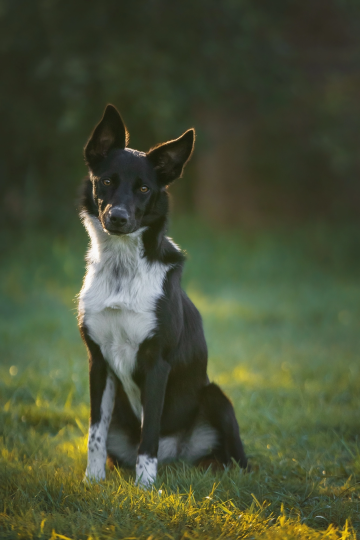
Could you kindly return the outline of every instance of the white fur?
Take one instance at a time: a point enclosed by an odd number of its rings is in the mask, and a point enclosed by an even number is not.
[[[190,437],[182,446],[179,453],[178,458],[192,462],[197,460],[204,456],[210,454],[212,449],[217,446],[218,438],[218,433],[213,427],[208,424],[199,424],[194,429]]]
[[[161,437],[159,441],[158,458],[159,463],[180,459],[185,461],[194,462],[204,456],[209,455],[216,446],[218,442],[218,432],[208,424],[202,423],[195,426],[190,435],[178,434],[171,436]],[[123,463],[128,466],[134,466],[136,461],[137,451],[137,446],[131,443],[126,433],[112,428],[109,432],[107,442],[107,449],[110,454],[117,458]]]
[[[109,432],[106,444],[108,453],[115,457],[126,466],[132,467],[135,466],[136,462],[138,446],[131,443],[127,434],[120,430],[112,429]],[[171,436],[165,437],[159,439],[158,462],[170,461],[178,458],[179,452],[179,446],[180,438],[175,436]]]
[[[136,467],[136,484],[142,487],[147,487],[151,486],[156,479],[157,469],[157,458],[152,458],[145,454],[137,456]]]
[[[107,435],[113,409],[115,396],[115,385],[112,376],[108,373],[105,389],[102,398],[100,412],[100,421],[90,426],[88,442],[88,462],[85,475],[86,479],[98,481],[105,479],[105,467],[107,455],[106,446]]]
[[[159,441],[158,456],[159,462],[164,462],[171,461],[177,459],[179,451],[180,441],[180,437],[174,435],[174,436],[161,437]]]
[[[152,336],[156,325],[155,307],[157,301],[163,293],[163,283],[166,273],[170,266],[157,262],[149,263],[143,256],[142,228],[131,234],[120,236],[109,235],[102,227],[98,218],[83,213],[82,217],[91,240],[91,245],[87,256],[88,266],[83,286],[79,298],[79,316],[84,322],[91,338],[99,345],[103,355],[122,383],[135,414],[141,419],[141,410],[140,391],[132,378],[139,346],[145,339]]]

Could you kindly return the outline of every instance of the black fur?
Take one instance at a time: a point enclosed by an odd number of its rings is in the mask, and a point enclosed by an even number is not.
[[[144,256],[151,263],[156,261],[171,265],[167,272],[163,286],[163,294],[156,306],[156,334],[141,343],[138,351],[133,379],[140,389],[143,412],[143,427],[134,413],[120,381],[117,381],[116,399],[110,429],[118,429],[125,433],[138,449],[138,453],[157,457],[159,437],[190,431],[199,418],[211,425],[219,435],[217,447],[211,450],[210,456],[227,466],[234,459],[242,468],[248,465],[240,438],[238,426],[232,404],[216,384],[210,384],[207,374],[207,349],[200,314],[181,287],[181,276],[185,255],[165,236],[169,207],[167,185],[181,175],[193,149],[195,134],[192,129],[176,140],[157,146],[146,154],[126,149],[128,134],[119,114],[113,106],[109,105],[100,123],[95,129],[85,149],[85,158],[89,168],[90,176],[83,185],[82,210],[99,219],[102,225],[110,234],[121,235],[135,231],[141,227],[147,227],[143,234]],[[87,336],[86,322],[81,322],[82,336],[88,348],[90,360],[91,415],[95,422],[99,415],[100,397],[104,389],[106,360],[102,356],[99,347]],[[119,213],[115,215],[114,208],[120,208]],[[142,192],[144,185],[149,191]],[[116,270],[120,277],[121,267]]]
[[[90,423],[93,424],[100,421],[100,412],[101,402],[106,383],[107,371],[107,366],[99,347],[89,336],[84,325],[80,326],[80,334],[88,350],[89,362],[90,401]]]

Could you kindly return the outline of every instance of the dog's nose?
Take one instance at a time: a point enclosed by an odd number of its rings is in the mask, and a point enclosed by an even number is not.
[[[114,225],[119,226],[123,226],[127,224],[129,220],[129,215],[126,209],[121,207],[116,207],[111,209],[109,214],[110,222]]]

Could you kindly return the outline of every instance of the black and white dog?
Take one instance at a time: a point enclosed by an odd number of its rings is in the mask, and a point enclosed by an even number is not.
[[[166,234],[169,201],[166,187],[180,176],[193,151],[195,132],[191,128],[179,138],[157,146],[146,153],[127,148],[128,132],[116,108],[108,104],[102,119],[93,132],[85,148],[85,158],[90,174],[84,185],[81,217],[92,241],[87,257],[87,270],[79,300],[79,320],[80,332],[88,350],[90,367],[90,422],[86,479],[104,480],[107,455],[120,466],[136,466],[136,482],[142,486],[150,486],[156,478],[158,463],[176,459],[197,463],[208,457],[228,466],[234,459],[244,469],[247,464],[233,407],[218,386],[209,382],[207,374],[207,350],[200,314],[181,288],[181,276],[185,256]]]

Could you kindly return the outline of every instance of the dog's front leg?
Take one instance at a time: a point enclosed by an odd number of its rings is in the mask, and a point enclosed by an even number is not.
[[[90,400],[90,422],[88,442],[88,459],[85,478],[90,481],[97,481],[105,479],[105,468],[107,455],[106,446],[106,441],[110,422],[114,405],[115,393],[115,382],[113,373],[109,369],[98,345],[92,341],[84,328],[81,328],[81,334],[88,348],[89,358]]]
[[[149,487],[155,481],[157,472],[157,457],[159,442],[161,417],[162,415],[164,399],[170,367],[167,363],[160,358],[146,371],[144,383],[142,389],[142,396],[143,413],[141,437],[136,464],[136,483],[143,487]]]

